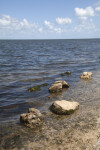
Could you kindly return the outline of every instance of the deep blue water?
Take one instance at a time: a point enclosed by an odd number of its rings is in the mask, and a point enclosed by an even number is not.
[[[80,78],[79,79],[80,74],[84,71],[90,71],[95,72],[96,70],[100,70],[100,39],[87,39],[85,40],[0,40],[0,122],[10,121],[14,119],[15,120],[19,114],[25,111],[30,107],[33,106],[41,110],[45,110],[46,97],[49,95],[48,88],[54,81],[59,80],[67,80],[70,85],[74,86],[75,83],[79,82]],[[46,87],[41,88],[41,91],[37,92],[28,92],[27,90],[28,88],[43,83],[47,83],[50,84]],[[66,76],[62,77],[60,74],[67,71],[71,71],[71,76]]]

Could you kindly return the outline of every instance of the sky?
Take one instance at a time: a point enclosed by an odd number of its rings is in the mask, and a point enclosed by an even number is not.
[[[100,0],[0,0],[0,39],[71,39],[90,38],[100,38]]]

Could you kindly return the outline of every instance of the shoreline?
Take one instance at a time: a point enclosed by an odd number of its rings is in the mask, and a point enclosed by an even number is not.
[[[37,149],[44,150],[50,150],[52,149],[59,150],[75,149],[80,150],[99,150],[98,147],[100,148],[99,142],[100,134],[99,130],[100,130],[99,124],[97,124],[97,120],[100,118],[99,113],[100,115],[100,110],[99,93],[100,89],[99,84],[95,84],[100,82],[99,81],[99,74],[100,72],[96,72],[93,78],[93,82],[83,82],[77,83],[77,85],[76,89],[73,89],[66,92],[65,90],[62,94],[63,95],[56,95],[55,98],[53,94],[48,101],[45,105],[47,105],[44,107],[48,107],[54,100],[55,99],[60,99],[65,98],[67,93],[67,97],[71,96],[71,100],[76,99],[77,97],[77,101],[80,102],[80,108],[74,114],[66,116],[61,116],[53,114],[50,110],[47,109],[44,113],[45,117],[43,125],[40,129],[36,131],[32,131],[32,130],[21,125],[18,122],[14,124],[9,124],[9,126],[2,126],[2,132],[7,127],[8,131],[9,129],[9,134],[3,137],[2,136],[2,141],[1,150],[7,149],[8,150],[24,150],[28,149],[39,150]],[[80,88],[82,88],[82,91],[80,91]],[[73,92],[73,95],[70,94]],[[87,102],[86,100],[87,97]]]

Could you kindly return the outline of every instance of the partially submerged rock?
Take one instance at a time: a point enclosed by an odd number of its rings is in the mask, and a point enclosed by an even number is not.
[[[67,115],[72,114],[75,110],[79,108],[79,103],[77,102],[70,102],[65,100],[61,100],[59,101],[55,101],[50,107],[51,111],[53,111],[55,113],[59,115]]]
[[[67,75],[71,75],[71,72],[69,71],[66,72]]]
[[[62,91],[62,83],[56,83],[52,84],[50,88],[49,87],[49,92],[57,92]]]
[[[71,75],[71,73],[72,72],[68,71],[64,73],[61,73],[61,76]]]
[[[29,93],[30,92],[32,92],[35,91],[33,92],[40,91],[41,87],[48,86],[48,83],[44,83],[44,84],[39,85],[28,88]]]
[[[83,72],[83,74],[79,77],[82,79],[92,79],[92,72]]]
[[[34,108],[29,108],[29,109],[28,113],[25,113],[20,115],[20,119],[21,123],[22,123],[26,126],[30,128],[34,128],[38,127],[42,124],[43,118],[43,117],[39,110],[38,110]]]
[[[69,86],[67,82],[65,81],[55,81],[55,83],[51,85],[50,89],[49,87],[49,92],[54,93],[52,92],[57,92],[62,91],[63,88],[69,88]]]

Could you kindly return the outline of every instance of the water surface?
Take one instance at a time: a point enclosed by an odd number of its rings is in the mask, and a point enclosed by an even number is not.
[[[99,105],[100,93],[100,39],[85,39],[83,40],[0,40],[0,118],[1,132],[1,136],[4,141],[5,137],[8,138],[4,135],[14,134],[14,128],[21,133],[23,127],[19,124],[19,118],[21,113],[27,112],[29,107],[33,107],[38,109],[46,115],[44,128],[46,131],[46,136],[51,134],[48,129],[52,127],[51,132],[55,133],[54,129],[58,127],[58,129],[62,128],[64,131],[64,122],[67,127],[68,122],[73,122],[77,116],[76,114],[71,117],[63,119],[61,116],[60,120],[49,111],[49,107],[54,100],[58,100],[65,99],[72,101],[74,100],[79,102],[81,104],[80,109],[78,113],[79,118],[82,112],[84,117],[85,113],[85,109],[86,107],[86,112],[94,114],[93,117],[97,115],[96,111],[91,113],[92,108],[96,110]],[[70,84],[70,88],[58,94],[49,94],[48,89],[51,84],[57,80],[65,80]],[[80,79],[80,74],[84,71],[89,71],[93,72],[93,79],[88,82]],[[42,84],[44,83],[48,83],[48,86],[42,87],[40,91],[36,92],[29,92],[26,90],[30,87]],[[25,128],[21,135],[18,132],[18,136],[14,140],[18,142],[19,136],[21,136],[23,142],[25,138],[23,134],[28,133],[27,129]],[[71,71],[71,76],[61,76],[61,72],[62,73],[67,71]],[[10,149],[14,146],[8,144],[8,147],[4,147]],[[34,133],[30,136],[34,139]],[[40,138],[39,135],[35,137],[36,139]],[[44,130],[41,134],[41,137],[44,133]],[[15,147],[18,145],[15,141]],[[6,126],[6,130],[2,127]],[[30,134],[25,139],[29,138]],[[3,145],[6,145],[5,141]]]

